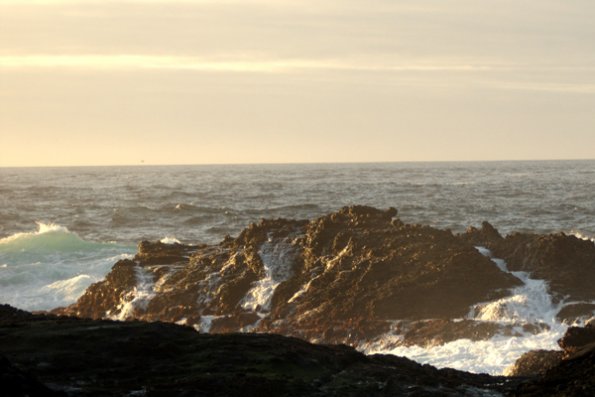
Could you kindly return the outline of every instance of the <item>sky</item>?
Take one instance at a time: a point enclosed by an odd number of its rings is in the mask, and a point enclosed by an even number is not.
[[[595,3],[591,0],[130,0],[0,0],[0,166],[44,166],[166,164],[439,161],[550,159],[595,159]]]

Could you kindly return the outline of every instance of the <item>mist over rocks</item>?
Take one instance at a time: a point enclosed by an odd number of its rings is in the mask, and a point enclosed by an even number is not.
[[[245,331],[270,332],[300,337],[314,342],[358,344],[363,341],[371,341],[389,331],[397,320],[403,328],[425,329],[424,333],[410,333],[403,343],[438,343],[459,338],[481,339],[491,337],[500,327],[483,324],[473,321],[453,322],[468,315],[471,305],[508,296],[511,288],[523,284],[519,279],[501,270],[467,241],[447,231],[421,225],[405,224],[398,219],[396,209],[381,210],[363,206],[351,206],[312,220],[264,220],[250,225],[236,238],[227,237],[217,245],[190,245],[141,242],[135,259],[118,261],[103,281],[92,285],[76,303],[54,312],[98,319],[103,318],[174,322],[191,326],[200,331],[213,333]]]

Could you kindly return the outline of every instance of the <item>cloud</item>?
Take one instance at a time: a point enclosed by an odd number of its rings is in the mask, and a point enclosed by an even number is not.
[[[148,4],[162,3],[167,4],[176,4],[213,5],[239,4],[246,5],[257,5],[261,4],[280,5],[298,5],[300,2],[296,0],[0,0],[0,5],[29,5],[27,4],[48,6],[55,5],[73,5],[82,6],[92,4]]]
[[[162,70],[180,70],[210,72],[262,72],[275,73],[324,70],[385,72],[405,72],[409,71],[428,72],[441,71],[464,72],[475,72],[497,70],[509,70],[511,66],[499,65],[487,65],[464,63],[433,63],[429,62],[413,63],[387,63],[379,62],[375,63],[363,62],[355,60],[326,59],[247,59],[217,60],[186,56],[136,55],[123,54],[111,55],[36,55],[0,56],[0,69],[62,68],[109,70],[151,69]]]

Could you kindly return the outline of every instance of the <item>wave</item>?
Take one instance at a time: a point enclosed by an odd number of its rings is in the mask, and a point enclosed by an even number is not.
[[[73,303],[91,283],[101,280],[117,260],[129,257],[134,253],[136,247],[109,243],[88,241],[58,224],[37,222],[37,231],[17,233],[0,240],[0,303],[7,303],[26,310],[45,310]]]
[[[104,246],[106,244],[86,241],[81,238],[75,233],[71,232],[65,227],[57,224],[37,222],[37,231],[33,232],[22,232],[0,239],[0,254],[5,253],[28,252],[68,252],[85,250]]]

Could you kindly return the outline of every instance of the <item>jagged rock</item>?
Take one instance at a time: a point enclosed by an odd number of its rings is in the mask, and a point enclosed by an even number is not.
[[[584,327],[569,327],[564,335],[558,342],[563,351],[543,350],[536,350],[525,353],[516,361],[512,368],[506,371],[506,375],[515,376],[532,376],[540,374],[545,374],[551,369],[558,365],[565,365],[561,361],[573,360],[582,356],[592,354],[595,350],[595,322],[590,322]]]
[[[455,321],[443,319],[435,319],[433,320],[425,320],[414,322],[403,322],[400,326],[397,333],[402,335],[402,339],[401,344],[408,346],[414,345],[427,346],[441,345],[453,341],[460,339],[467,339],[475,341],[488,339],[499,333],[502,334],[512,333],[512,327],[490,322],[476,321],[467,319]]]
[[[68,311],[69,315],[93,318],[102,318],[107,317],[109,312],[116,309],[125,296],[131,292],[137,283],[137,278],[135,272],[136,263],[128,259],[124,259],[117,262],[101,283],[92,284],[79,299],[76,306]],[[56,309],[52,312],[58,313],[62,313],[62,309]]]
[[[465,233],[461,235],[462,239],[476,246],[492,247],[497,244],[501,242],[503,238],[496,228],[485,220],[482,224],[480,230],[472,226],[468,227]]]
[[[518,279],[502,271],[467,242],[446,231],[425,226],[404,224],[396,218],[396,209],[380,210],[363,206],[352,206],[310,221],[282,220],[263,220],[246,228],[236,239],[227,238],[218,245],[185,246],[143,242],[134,260],[119,262],[103,281],[91,286],[75,305],[55,312],[94,318],[112,318],[175,322],[192,325],[198,330],[215,332],[254,331],[279,333],[327,343],[356,343],[362,340],[370,340],[388,331],[394,320],[452,319],[465,316],[473,304],[506,296],[510,288],[522,284]]]
[[[520,384],[514,392],[509,394],[515,396],[537,397],[552,396],[591,396],[595,395],[595,348],[591,347],[580,355],[569,359],[563,360],[557,365],[548,370],[542,375],[536,378]]]
[[[483,241],[484,245],[490,249],[494,256],[505,260],[509,270],[529,272],[533,278],[548,280],[551,292],[557,294],[559,298],[565,298],[573,300],[595,300],[595,243],[562,233],[543,235],[520,233],[513,233],[503,239],[491,238]]]
[[[517,359],[514,365],[506,370],[505,375],[510,376],[521,376],[525,377],[543,374],[548,370],[560,364],[563,356],[563,351],[543,350],[534,350],[523,354],[521,357]]]
[[[558,320],[568,323],[572,323],[577,320],[587,320],[595,316],[595,304],[591,303],[573,303],[565,306],[558,312],[557,317]]]
[[[145,265],[164,264],[170,264],[178,262],[185,262],[192,253],[199,247],[183,245],[179,243],[167,244],[160,242],[155,242],[143,241],[138,244],[138,252],[136,256],[137,260]]]
[[[581,355],[586,351],[595,349],[595,322],[591,322],[584,327],[569,327],[565,334],[558,342],[561,348],[564,349],[564,358],[567,359]]]
[[[395,356],[366,356],[346,346],[328,346],[314,345],[299,339],[267,334],[200,334],[190,328],[166,323],[119,322],[61,317],[46,315],[22,316],[4,305],[0,310],[0,351],[10,357],[13,363],[32,372],[43,382],[58,391],[66,391],[69,396],[127,396],[140,395],[148,397],[216,396],[389,396],[492,396],[513,391],[519,381],[485,375],[476,375],[448,369],[442,370]],[[6,384],[2,383],[2,395],[6,395]],[[14,368],[9,364],[9,375]]]

